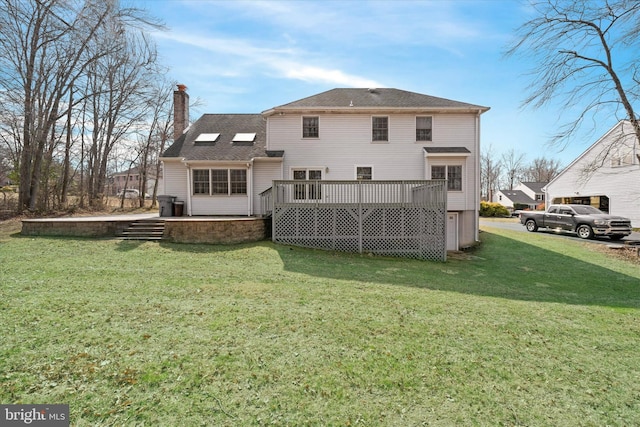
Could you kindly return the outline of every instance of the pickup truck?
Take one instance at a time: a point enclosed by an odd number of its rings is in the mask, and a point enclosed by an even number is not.
[[[613,240],[619,240],[626,236],[630,235],[632,231],[630,219],[622,217],[609,215],[589,205],[563,204],[550,205],[545,212],[531,211],[522,211],[519,216],[521,222],[529,232],[534,232],[541,228],[563,230],[577,233],[580,238],[589,239],[595,236],[607,236]]]

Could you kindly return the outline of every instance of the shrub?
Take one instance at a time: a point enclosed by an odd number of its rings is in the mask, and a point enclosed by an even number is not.
[[[481,201],[480,210],[480,216],[485,217],[507,217],[511,215],[508,209],[502,205],[498,203],[487,202],[485,201]]]

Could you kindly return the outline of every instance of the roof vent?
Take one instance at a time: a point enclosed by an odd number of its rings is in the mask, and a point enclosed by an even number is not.
[[[353,101],[354,100],[351,100],[349,106],[352,107],[354,106]]]
[[[376,88],[370,88],[367,90],[371,93],[377,93],[377,92]]]

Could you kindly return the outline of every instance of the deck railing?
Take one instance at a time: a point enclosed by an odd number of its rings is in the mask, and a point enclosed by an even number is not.
[[[311,204],[327,206],[348,204],[352,205],[417,206],[427,206],[446,202],[446,191],[443,180],[387,181],[363,181],[291,180],[275,180],[272,185],[273,192],[267,196],[273,199],[274,205],[280,206],[306,204]]]
[[[272,215],[273,211],[273,202],[272,193],[273,195],[272,188],[274,187],[271,187],[266,190],[260,193],[261,212],[263,217],[268,217]]]

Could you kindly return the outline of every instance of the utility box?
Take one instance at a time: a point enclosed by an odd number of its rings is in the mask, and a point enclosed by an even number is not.
[[[174,215],[173,210],[173,205],[176,199],[176,196],[162,195],[158,195],[157,198],[159,206],[159,211],[160,217],[170,217]]]

